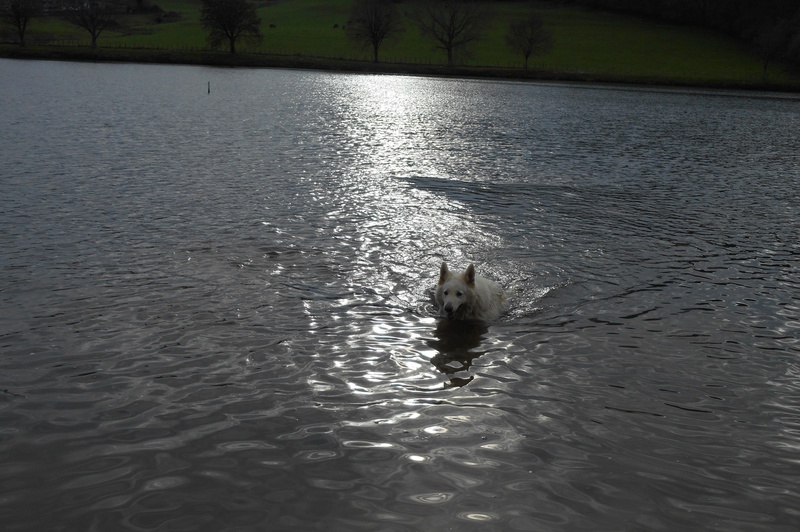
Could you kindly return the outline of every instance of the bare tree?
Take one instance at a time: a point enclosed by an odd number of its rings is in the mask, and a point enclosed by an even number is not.
[[[31,19],[41,14],[42,10],[42,0],[0,0],[0,18],[8,24],[16,29],[19,39],[20,46],[25,46],[25,35],[27,27]]]
[[[77,26],[86,30],[91,35],[91,47],[96,48],[97,44],[97,40],[101,33],[114,22],[114,18],[117,13],[121,11],[121,5],[113,2],[101,0],[66,0],[62,16],[67,21]]]
[[[356,0],[351,13],[350,19],[347,24],[346,30],[349,37],[354,40],[371,46],[373,51],[373,59],[377,64],[379,47],[388,38],[401,30],[400,17],[393,0]]]
[[[454,52],[479,39],[489,15],[484,7],[485,3],[478,3],[467,0],[430,0],[423,3],[421,7],[414,15],[422,31],[432,37],[437,43],[437,47],[446,51],[448,66],[452,66],[454,62]]]
[[[207,41],[213,48],[227,42],[231,54],[235,54],[237,41],[242,40],[254,43],[260,43],[263,39],[263,35],[260,30],[261,19],[257,15],[256,6],[246,0],[202,0],[201,16],[200,20],[203,28],[208,31]]]
[[[525,19],[511,23],[506,37],[506,41],[509,47],[516,52],[520,52],[524,58],[524,68],[528,69],[528,61],[531,55],[543,54],[551,50],[553,46],[553,37],[551,33],[544,28],[543,20],[539,15],[532,13]]]
[[[760,58],[762,62],[762,81],[767,82],[767,73],[770,63],[782,57],[790,47],[792,39],[792,29],[790,25],[786,20],[780,22],[762,26],[756,34],[754,40]]]
[[[800,29],[793,35],[794,36],[790,39],[788,53],[788,58],[795,63],[800,63]],[[800,28],[800,23],[796,27]]]

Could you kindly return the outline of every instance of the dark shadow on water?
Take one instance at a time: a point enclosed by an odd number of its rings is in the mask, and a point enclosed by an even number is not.
[[[440,371],[449,377],[451,386],[463,386],[475,379],[470,370],[473,360],[484,354],[487,351],[478,351],[484,337],[488,331],[488,327],[484,322],[453,320],[442,318],[438,323],[434,333],[435,339],[428,340],[427,344],[438,352],[431,360],[432,364]]]

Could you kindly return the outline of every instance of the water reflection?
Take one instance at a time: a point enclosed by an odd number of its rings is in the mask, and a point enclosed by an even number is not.
[[[443,170],[429,154],[441,133],[438,129],[439,116],[447,110],[448,102],[447,94],[435,89],[425,79],[408,77],[359,76],[337,79],[342,114],[340,118],[344,131],[357,151],[365,170],[380,175],[442,175]]]
[[[331,86],[335,116],[330,118],[342,149],[331,175],[319,177],[314,197],[321,202],[336,245],[330,252],[349,256],[339,269],[353,294],[344,299],[350,331],[347,343],[349,353],[363,353],[358,360],[343,361],[340,370],[355,375],[347,385],[357,395],[383,394],[388,384],[423,384],[431,378],[424,368],[431,363],[449,378],[449,386],[464,386],[475,377],[468,371],[487,329],[482,325],[446,324],[430,319],[436,312],[430,302],[430,291],[443,258],[457,264],[477,261],[483,271],[498,271],[490,258],[492,249],[503,244],[503,238],[494,225],[472,211],[467,203],[474,196],[444,195],[419,185],[431,180],[459,189],[464,176],[454,172],[449,156],[457,150],[458,135],[443,125],[451,121],[463,98],[453,83],[451,92],[422,78],[373,76],[342,76],[327,78]],[[306,303],[307,308],[315,306],[312,323],[331,323],[338,310],[332,300]],[[343,329],[347,325],[337,320],[336,326]],[[365,371],[361,366],[371,362],[371,367]]]
[[[484,322],[441,319],[436,327],[434,339],[427,342],[430,347],[439,353],[431,359],[431,363],[440,371],[449,377],[451,386],[464,386],[476,378],[469,372],[473,360],[486,353],[486,350],[477,350],[488,331],[488,327]]]

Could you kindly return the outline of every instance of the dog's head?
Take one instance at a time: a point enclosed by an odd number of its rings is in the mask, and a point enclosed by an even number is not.
[[[473,292],[475,285],[475,271],[474,267],[471,263],[464,272],[460,274],[455,274],[449,271],[445,262],[443,262],[440,269],[440,274],[436,294],[438,303],[449,319],[457,319],[461,318],[470,311],[472,304],[473,297]]]

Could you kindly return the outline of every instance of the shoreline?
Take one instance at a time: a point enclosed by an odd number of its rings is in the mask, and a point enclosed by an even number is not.
[[[593,73],[548,71],[516,68],[457,66],[373,62],[303,56],[289,56],[241,53],[233,55],[226,52],[161,50],[134,48],[95,48],[51,46],[41,46],[21,47],[15,44],[0,44],[0,58],[27,60],[42,60],[92,62],[110,62],[242,68],[274,68],[303,69],[353,73],[396,74],[456,78],[523,81],[551,81],[646,86],[654,86],[789,93],[800,93],[800,80],[792,84],[768,82],[764,83],[742,82],[732,80],[706,81],[683,79],[659,78]]]

